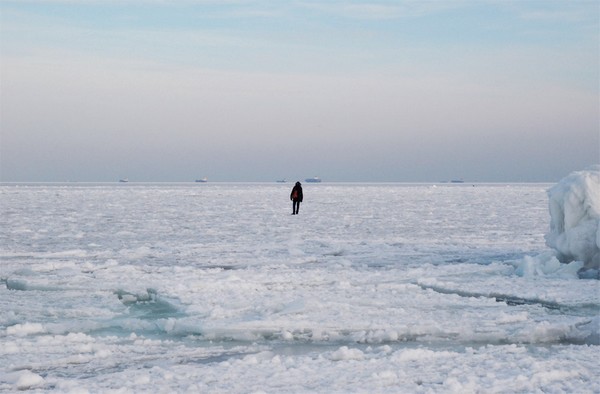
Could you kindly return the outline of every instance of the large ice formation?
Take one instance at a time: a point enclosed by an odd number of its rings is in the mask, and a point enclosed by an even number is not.
[[[545,237],[547,245],[558,252],[557,257],[563,262],[579,261],[583,262],[586,268],[598,269],[600,265],[600,165],[595,165],[585,170],[572,173],[548,190],[550,216],[551,214],[550,230]]]

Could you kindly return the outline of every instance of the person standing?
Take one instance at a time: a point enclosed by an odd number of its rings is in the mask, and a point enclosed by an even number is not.
[[[293,210],[292,215],[295,215],[299,213],[299,208],[300,204],[303,200],[303,194],[302,187],[300,182],[296,182],[296,183],[291,192],[290,196],[290,200],[292,200],[293,204]]]

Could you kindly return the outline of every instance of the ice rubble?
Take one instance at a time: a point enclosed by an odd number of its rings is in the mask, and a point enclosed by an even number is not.
[[[289,216],[257,209],[252,216],[221,208],[222,201],[237,201],[230,197],[253,192],[251,199],[275,206],[274,186],[217,186],[202,190],[202,200],[189,198],[189,188],[141,187],[122,196],[122,189],[70,188],[64,204],[47,198],[56,194],[51,187],[32,203],[16,193],[11,226],[0,226],[7,240],[12,228],[26,223],[41,238],[39,251],[32,246],[29,233],[20,234],[1,257],[12,255],[0,265],[0,392],[20,390],[74,392],[128,391],[317,392],[467,392],[504,390],[514,392],[600,392],[596,377],[600,321],[597,315],[597,281],[578,281],[577,272],[584,262],[560,263],[556,252],[544,247],[541,235],[547,226],[546,197],[541,186],[419,188],[402,186],[338,186],[314,189],[323,203],[313,205],[314,214],[297,217],[292,228]],[[75,213],[83,219],[72,222],[74,235],[84,227],[96,246],[83,253],[78,238],[47,236],[69,226]],[[107,200],[120,203],[101,212],[109,219],[85,220],[96,215],[93,207],[71,213],[64,211],[84,196],[95,207]],[[524,259],[522,277],[514,277],[504,258],[546,248],[544,255]],[[519,304],[496,301],[495,293],[524,301]],[[183,207],[164,203],[164,190]],[[150,211],[160,220],[150,223],[144,213]],[[204,206],[211,216],[191,214]],[[366,264],[370,260],[385,263],[377,268]],[[500,261],[487,264],[493,251]],[[354,191],[353,200],[344,205],[349,191]],[[494,213],[485,209],[500,201]],[[344,214],[351,208],[362,216]]]
[[[527,256],[519,262],[516,272],[517,275],[526,277],[539,276],[550,276],[570,277],[578,275],[582,278],[598,278],[600,266],[600,165],[595,165],[585,170],[573,172],[548,190],[549,204],[549,212],[551,217],[549,232],[545,235],[546,245],[554,249],[553,253],[544,253],[534,257]]]
[[[595,165],[586,170],[573,172],[562,180],[548,191],[551,220],[550,225],[550,231],[545,237],[547,245],[556,250],[558,259],[562,262],[580,261],[584,263],[585,267],[596,269],[600,268],[600,165]]]

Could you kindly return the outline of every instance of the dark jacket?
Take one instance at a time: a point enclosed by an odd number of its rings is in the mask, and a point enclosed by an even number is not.
[[[296,182],[295,186],[294,186],[290,195],[290,200],[301,202],[303,201],[303,193],[302,189],[301,184],[300,182]],[[294,197],[295,194],[295,199]]]

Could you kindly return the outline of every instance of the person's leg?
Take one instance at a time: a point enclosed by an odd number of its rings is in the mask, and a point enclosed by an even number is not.
[[[295,215],[296,213],[296,206],[297,202],[295,201],[293,201],[293,209],[292,214]]]
[[[298,214],[299,212],[300,202],[298,202],[300,201],[296,202],[295,213]]]

